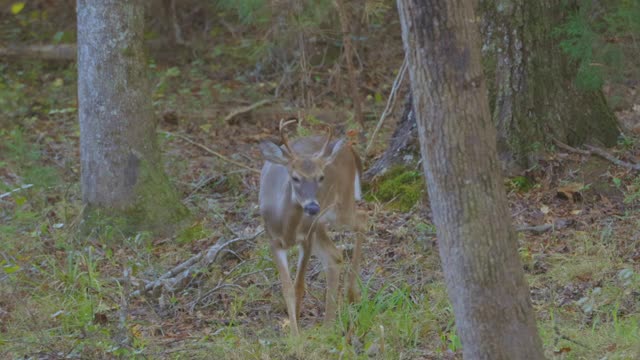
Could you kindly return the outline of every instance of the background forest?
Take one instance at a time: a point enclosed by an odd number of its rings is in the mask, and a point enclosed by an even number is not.
[[[162,163],[180,209],[173,222],[153,222],[150,213],[163,213],[164,208],[150,206],[121,218],[90,211],[82,192],[79,126],[76,1],[67,0],[0,1],[0,358],[53,359],[154,358],[290,359],[301,341],[304,345],[304,359],[462,359],[462,349],[443,276],[422,168],[399,18],[394,0],[330,1],[246,0],[146,0],[144,23],[145,66]],[[498,131],[498,145],[510,211],[546,357],[561,359],[640,359],[640,162],[640,3],[636,0],[588,1],[539,1],[543,6],[516,1],[480,0],[483,64],[489,84],[489,101]],[[325,280],[320,262],[311,258],[301,323],[301,339],[289,339],[287,312],[257,205],[262,158],[257,144],[264,140],[279,141],[279,120],[298,119],[292,138],[318,132],[330,123],[338,135],[347,137],[365,161],[364,208],[369,216],[361,266],[361,301],[340,307],[336,324],[321,328]],[[161,192],[154,188],[146,196],[153,199]],[[347,237],[336,232],[338,244]]]

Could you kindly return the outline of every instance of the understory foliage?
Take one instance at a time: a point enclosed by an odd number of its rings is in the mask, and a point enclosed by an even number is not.
[[[556,34],[562,38],[560,46],[573,60],[579,63],[579,72],[576,80],[578,85],[583,88],[592,90],[601,88],[605,79],[615,82],[621,82],[637,79],[640,74],[640,2],[636,0],[622,0],[602,1],[580,0],[577,7],[571,9],[565,23],[556,29]]]

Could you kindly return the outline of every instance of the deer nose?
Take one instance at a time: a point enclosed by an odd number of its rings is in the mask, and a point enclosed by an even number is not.
[[[312,216],[313,216],[317,215],[320,211],[320,207],[318,203],[314,201],[306,204],[303,209],[306,214]]]

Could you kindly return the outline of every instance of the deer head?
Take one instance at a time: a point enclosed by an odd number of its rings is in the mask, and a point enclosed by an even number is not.
[[[339,153],[344,143],[343,138],[330,146],[332,135],[332,128],[328,127],[326,140],[320,150],[310,155],[295,152],[289,144],[288,138],[283,129],[297,120],[292,120],[285,123],[280,122],[280,131],[283,147],[280,147],[271,142],[264,142],[260,144],[261,150],[265,160],[286,167],[289,175],[288,182],[291,187],[293,199],[302,207],[305,214],[311,216],[317,215],[320,211],[320,204],[317,196],[327,189],[327,181],[325,181],[325,168],[334,161],[336,157]]]

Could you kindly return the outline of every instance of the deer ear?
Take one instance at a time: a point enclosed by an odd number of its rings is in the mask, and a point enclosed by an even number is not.
[[[263,155],[264,159],[268,161],[276,164],[285,165],[290,161],[291,155],[285,150],[284,150],[273,143],[268,141],[260,142],[260,148]]]
[[[345,139],[343,138],[337,141],[333,146],[330,153],[325,157],[327,162],[328,163],[332,163],[336,158],[342,149],[345,143]]]

